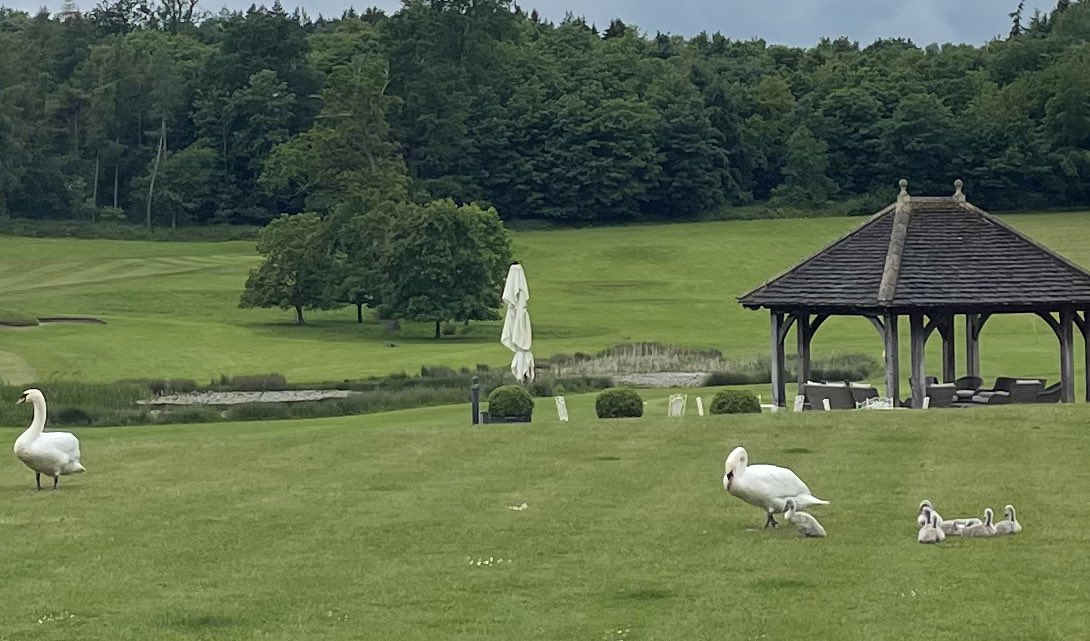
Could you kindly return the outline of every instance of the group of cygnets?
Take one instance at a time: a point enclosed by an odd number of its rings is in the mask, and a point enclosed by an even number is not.
[[[1022,532],[1022,527],[1017,518],[1014,506],[1009,504],[1003,509],[1006,519],[997,523],[993,523],[994,514],[992,508],[985,508],[983,520],[974,517],[945,519],[937,512],[929,500],[925,500],[920,503],[918,511],[917,522],[919,529],[917,539],[919,543],[930,544],[940,543],[948,536],[960,536],[964,538],[985,538]]]

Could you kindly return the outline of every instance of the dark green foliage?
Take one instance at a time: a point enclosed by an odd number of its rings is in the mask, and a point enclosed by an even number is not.
[[[168,394],[179,394],[192,392],[199,389],[198,383],[190,379],[127,379],[118,382],[125,384],[133,384],[145,386],[156,396]]]
[[[290,389],[286,379],[282,374],[276,373],[236,376],[230,377],[221,375],[220,380],[211,387],[219,391],[276,391]]]
[[[313,213],[278,217],[258,233],[257,251],[266,257],[258,268],[251,270],[239,303],[240,307],[275,307],[295,310],[297,324],[304,324],[303,309],[331,309],[342,305],[337,300],[333,281],[335,261],[327,242],[328,223]]]
[[[38,317],[21,310],[6,308],[0,308],[0,325],[12,326],[16,327],[35,326],[39,324]]]
[[[610,418],[639,417],[643,415],[643,404],[642,397],[632,388],[611,388],[601,391],[596,398],[595,407],[597,417],[601,419]]]
[[[444,321],[487,320],[496,318],[496,309],[501,306],[500,294],[511,258],[510,239],[495,210],[469,205],[458,205],[449,199],[421,205],[404,203],[394,207],[380,260],[381,271],[384,276],[379,292],[383,314],[411,320],[435,322],[435,338],[441,337],[441,326]]]
[[[145,386],[129,382],[91,384],[67,381],[50,380],[23,385],[12,385],[0,384],[0,426],[25,426],[30,424],[32,415],[31,407],[24,404],[16,405],[15,401],[24,389],[37,388],[45,395],[49,409],[47,426],[92,426],[142,424],[149,422],[147,411],[136,404],[138,400],[150,399],[153,393]]]
[[[884,370],[882,364],[875,358],[866,354],[849,353],[813,359],[811,365],[811,380],[858,381],[867,380]],[[760,384],[770,382],[770,364],[767,356],[761,356],[747,360],[732,361],[733,368],[729,370],[718,370],[711,373],[705,382],[707,386]],[[797,355],[788,355],[786,359],[786,375],[789,380],[795,380],[797,369]]]
[[[57,381],[18,386],[0,384],[0,425],[28,425],[32,414],[26,406],[13,403],[24,389],[34,386],[42,389],[50,403],[49,426],[94,426],[175,423],[198,423],[231,420],[258,420],[268,418],[307,418],[350,415],[444,404],[465,403],[468,399],[472,376],[479,376],[483,401],[490,392],[502,386],[505,370],[454,371],[446,366],[422,367],[421,376],[411,377],[401,373],[374,379],[317,383],[289,383],[278,373],[229,377],[221,376],[204,386],[187,379],[133,379],[110,384],[91,384]],[[297,389],[340,389],[354,391],[348,398],[306,402],[242,404],[227,408],[212,406],[168,406],[152,411],[136,404],[137,400],[149,400],[160,395],[207,391],[256,391]],[[551,396],[555,393],[580,393],[602,389],[612,384],[609,378],[579,376],[556,378],[542,375],[528,389],[535,396]]]
[[[815,359],[811,366],[811,380],[832,380],[863,381],[884,370],[883,366],[876,358],[866,354],[852,353],[834,355],[833,357]],[[795,377],[797,362],[797,357],[788,366],[788,377]]]
[[[710,405],[709,411],[713,414],[760,413],[761,411],[759,400],[754,393],[743,390],[721,390],[715,394]]]
[[[914,194],[949,193],[953,179],[961,176],[974,203],[994,209],[1090,205],[1090,113],[1083,98],[1090,89],[1090,2],[1058,1],[1053,11],[1013,15],[1010,37],[981,45],[925,45],[890,37],[862,47],[846,38],[825,39],[805,49],[702,33],[687,39],[612,21],[600,31],[579,17],[545,23],[507,0],[410,1],[388,16],[376,11],[315,20],[275,5],[196,18],[178,4],[103,3],[79,15],[0,11],[0,217],[79,220],[89,225],[201,226],[226,223],[263,224],[281,214],[308,211],[335,215],[338,299],[358,305],[378,305],[370,238],[345,221],[392,201],[424,202],[441,199],[495,206],[507,221],[599,222],[722,216],[811,214],[828,199],[851,202],[881,193],[880,207],[894,199],[898,178],[908,177]],[[732,209],[774,197],[773,207],[734,214]]]
[[[488,396],[488,411],[491,417],[527,417],[531,415],[534,406],[534,402],[529,392],[523,387],[519,385],[504,385],[491,391]]]

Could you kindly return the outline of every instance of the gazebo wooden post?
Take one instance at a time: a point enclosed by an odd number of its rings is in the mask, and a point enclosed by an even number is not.
[[[886,374],[886,396],[891,398],[896,407],[900,402],[899,382],[900,384],[899,356],[898,315],[893,312],[887,312],[884,316],[884,330],[883,335],[884,343]]]
[[[925,327],[923,314],[915,312],[910,314],[910,337],[912,408],[923,408],[923,400],[926,394],[926,380],[925,349],[927,336]]]
[[[1090,309],[1086,310],[1082,310],[1082,323],[1079,323],[1079,328],[1082,332],[1082,349],[1086,351],[1085,361],[1086,367],[1086,375],[1087,392],[1086,401],[1090,404]],[[1078,321],[1078,316],[1075,315],[1076,321]]]
[[[946,383],[954,382],[957,377],[956,368],[956,347],[954,325],[954,317],[952,313],[941,317],[938,321],[938,328],[942,341],[942,362],[943,382]]]
[[[771,376],[773,405],[780,407],[786,407],[785,390],[785,353],[783,336],[784,320],[784,313],[776,311],[771,311]]]
[[[1074,388],[1074,348],[1073,329],[1075,313],[1074,309],[1068,307],[1061,309],[1058,333],[1060,345],[1061,402],[1068,403],[1074,402],[1075,393]]]
[[[811,360],[811,344],[813,332],[810,314],[807,310],[799,313],[795,322],[797,342],[797,352],[798,358],[797,375],[798,393],[801,394],[805,384],[810,380]]]
[[[980,377],[979,333],[980,331],[979,322],[980,315],[974,313],[969,313],[965,315],[966,357],[966,375],[971,376]]]

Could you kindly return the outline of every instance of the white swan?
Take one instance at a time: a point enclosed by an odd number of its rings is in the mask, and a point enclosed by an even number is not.
[[[996,529],[993,524],[994,515],[993,511],[990,507],[985,509],[983,522],[978,524],[967,527],[960,531],[960,535],[965,538],[973,538],[994,537],[996,534]]]
[[[52,476],[54,481],[54,491],[58,488],[59,476],[85,472],[85,469],[79,460],[80,456],[79,441],[73,434],[64,432],[43,432],[46,420],[46,404],[43,393],[37,389],[28,389],[22,393],[16,404],[28,402],[33,403],[34,411],[33,421],[24,433],[17,438],[14,447],[14,453],[25,465],[36,472],[37,490],[41,490],[40,478],[42,474]]]
[[[785,511],[785,517],[790,523],[794,524],[802,535],[808,537],[826,537],[826,532],[817,519],[810,514],[805,512],[797,512],[794,498],[790,498],[785,501],[786,508]]]
[[[1007,504],[1004,510],[1006,520],[996,523],[994,527],[997,535],[1016,534],[1022,531],[1022,527],[1016,516],[1014,505]]]
[[[928,512],[938,515],[930,501],[925,499],[920,504],[918,510],[917,523],[919,529],[927,526],[930,519]],[[939,516],[940,523],[942,520],[941,516]]]
[[[797,508],[802,509],[818,505],[828,505],[828,501],[814,497],[805,483],[801,481],[795,473],[789,469],[772,465],[748,465],[748,455],[744,447],[736,447],[726,458],[723,486],[728,492],[746,502],[766,510],[767,516],[765,527],[778,525],[772,515],[784,512],[786,508],[785,499],[794,499]]]
[[[938,527],[938,514],[929,511],[929,521],[924,527],[919,530],[917,539],[919,543],[928,544],[932,544],[939,543],[945,540],[946,535],[943,530]]]

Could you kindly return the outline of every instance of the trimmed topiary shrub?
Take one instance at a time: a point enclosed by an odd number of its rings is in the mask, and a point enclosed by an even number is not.
[[[710,408],[710,414],[761,413],[759,398],[752,392],[741,390],[721,390],[714,395]]]
[[[596,399],[595,408],[598,418],[642,417],[643,412],[643,401],[639,393],[630,388],[610,388],[599,393]]]
[[[494,389],[488,396],[488,411],[491,419],[510,418],[518,417],[531,418],[534,402],[529,392],[523,387],[519,385],[504,385]]]

